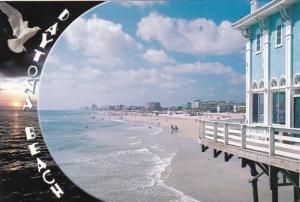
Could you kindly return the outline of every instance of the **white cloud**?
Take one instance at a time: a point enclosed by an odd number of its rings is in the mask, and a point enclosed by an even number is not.
[[[237,42],[229,42],[229,22],[225,21],[219,26],[215,25],[213,21],[202,19],[190,21],[166,17],[153,13],[147,17],[143,18],[138,25],[137,34],[144,39],[140,44],[140,42],[125,32],[121,24],[94,17],[88,19],[80,18],[67,29],[63,36],[67,45],[65,54],[59,55],[53,51],[47,61],[47,66],[44,70],[40,86],[41,94],[39,102],[43,108],[72,108],[93,103],[100,105],[111,104],[142,104],[151,100],[158,100],[167,105],[180,104],[197,97],[206,96],[208,92],[213,92],[209,87],[215,86],[218,81],[223,84],[215,90],[211,97],[223,95],[227,86],[238,88],[237,84],[244,82],[244,77],[231,67],[217,62],[193,62],[181,64],[177,54],[173,54],[174,58],[167,54],[172,51],[195,54],[227,54],[239,50]],[[165,48],[157,47],[157,43],[148,44],[144,41],[159,41]],[[224,48],[229,44],[234,44],[232,49]],[[191,56],[192,60],[196,61],[198,57]],[[210,82],[210,77],[213,81],[207,85],[206,81]],[[206,50],[203,46],[207,46],[211,49]],[[233,39],[237,35],[234,31]],[[156,47],[148,49],[143,47]]]
[[[118,1],[118,2],[125,6],[139,6],[143,8],[149,6],[151,6],[155,4],[162,4],[166,2],[165,0],[122,0]]]
[[[184,79],[169,74],[153,68],[149,69],[142,68],[136,69],[110,69],[113,71],[103,71],[97,68],[84,67],[62,64],[54,69],[49,66],[45,71],[41,81],[39,107],[42,109],[75,108],[84,105],[97,102],[99,105],[114,104],[143,104],[148,101],[154,99],[166,99],[164,97],[167,92],[174,91],[179,88],[189,85],[191,84]],[[64,103],[69,103],[69,105],[64,105]]]
[[[23,77],[17,77],[13,78],[7,77],[3,75],[0,72],[0,91],[5,91],[3,90],[10,91],[18,91],[23,92],[24,88],[24,84],[23,83],[29,78]]]
[[[229,80],[231,84],[239,84],[243,83],[245,79],[243,75],[235,71],[232,67],[228,66],[226,66],[218,62],[209,63],[209,62],[205,63],[201,62],[197,61],[199,62],[191,63],[179,64],[171,66],[166,66],[164,69],[165,72],[172,74],[199,74],[214,75],[218,75],[223,76]]]
[[[172,57],[168,56],[166,52],[163,50],[162,49],[158,50],[152,49],[148,49],[143,55],[144,59],[145,59],[149,62],[155,64],[175,64],[176,62]]]
[[[222,55],[231,54],[239,51],[243,48],[244,44],[243,38],[239,32],[232,29],[230,21],[222,21],[220,25],[217,25],[214,21],[201,18],[190,20],[172,18],[155,13],[151,13],[146,17],[142,18],[138,24],[137,35],[147,41],[159,41],[166,49],[178,52],[193,54]]]
[[[117,24],[103,19],[97,18],[97,16],[93,16],[93,17],[89,19],[79,18],[69,27],[64,35],[65,39],[72,49],[76,50],[80,50],[85,55],[87,60],[96,64],[103,64],[107,66],[111,66],[123,64],[130,61],[133,57],[137,54],[138,50],[142,49],[142,45],[137,42],[128,34],[126,32],[125,33],[121,24]]]
[[[53,64],[56,65],[61,65],[61,58],[59,57],[60,56],[52,53],[51,56],[47,57],[47,63]]]

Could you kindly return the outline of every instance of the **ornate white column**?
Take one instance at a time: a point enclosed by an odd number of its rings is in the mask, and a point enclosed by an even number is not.
[[[246,40],[246,119],[248,124],[252,123],[252,102],[251,85],[251,41],[248,37]]]
[[[269,68],[269,32],[268,28],[265,27],[263,31],[263,50],[262,54],[263,58],[263,62],[262,66],[264,71],[264,86],[265,90],[264,95],[264,125],[268,126],[269,125],[271,124],[271,113],[270,105],[271,107],[270,100],[270,81],[269,77],[270,73]]]
[[[284,22],[285,30],[285,65],[286,85],[286,127],[293,127],[293,109],[294,111],[293,103],[293,99],[291,90],[293,78],[292,75],[292,23],[290,19],[289,19]]]

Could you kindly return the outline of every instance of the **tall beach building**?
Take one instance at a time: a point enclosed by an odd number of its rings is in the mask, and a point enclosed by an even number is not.
[[[251,3],[251,13],[237,22],[233,24],[234,28],[241,30],[246,40],[246,109],[247,124],[253,125],[272,126],[277,126],[289,128],[300,128],[300,0],[274,0],[262,6],[258,1],[254,0]]]

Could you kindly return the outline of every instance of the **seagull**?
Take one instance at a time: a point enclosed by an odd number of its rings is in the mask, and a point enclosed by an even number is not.
[[[15,38],[13,39],[8,39],[8,46],[10,50],[16,53],[20,53],[27,50],[24,46],[24,42],[25,43],[37,33],[41,29],[38,27],[29,28],[28,25],[28,21],[23,21],[22,15],[19,11],[8,4],[4,2],[0,2],[0,10],[7,16]]]

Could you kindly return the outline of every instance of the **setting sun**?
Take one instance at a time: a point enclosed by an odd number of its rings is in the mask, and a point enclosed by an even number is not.
[[[16,108],[21,106],[20,102],[16,101],[15,100],[12,104],[12,106]]]

